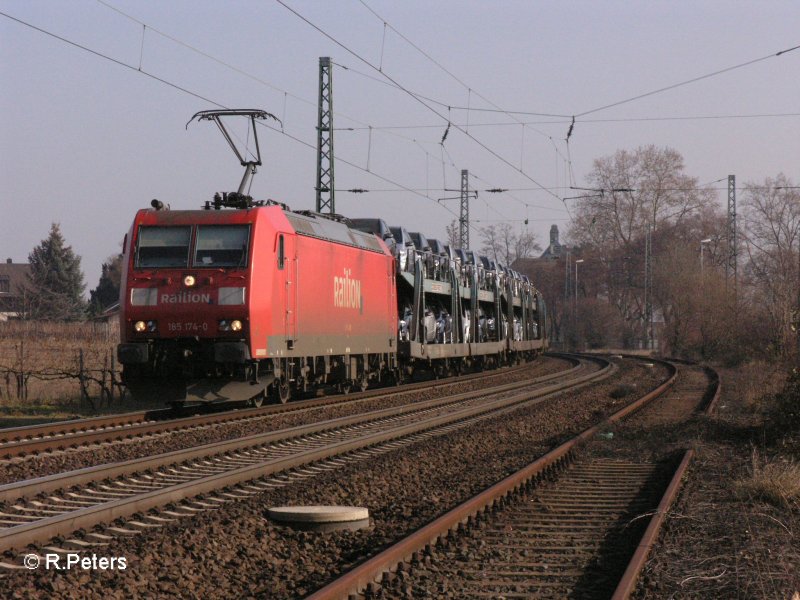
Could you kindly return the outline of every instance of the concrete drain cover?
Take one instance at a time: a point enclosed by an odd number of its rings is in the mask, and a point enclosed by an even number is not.
[[[359,529],[369,526],[369,513],[367,508],[361,507],[337,506],[284,506],[270,508],[267,513],[271,519],[291,526],[318,531],[326,531],[342,529]]]

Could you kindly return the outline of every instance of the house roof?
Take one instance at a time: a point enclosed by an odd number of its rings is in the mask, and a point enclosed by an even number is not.
[[[28,275],[30,272],[30,265],[26,263],[18,263],[2,262],[0,265],[0,279],[7,279],[9,282],[9,293],[0,293],[5,296],[16,296],[21,295],[24,287],[28,280]]]

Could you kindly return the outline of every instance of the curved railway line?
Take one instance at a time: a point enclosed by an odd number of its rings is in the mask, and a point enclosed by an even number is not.
[[[570,597],[627,598],[631,593],[663,518],[676,495],[693,451],[659,460],[612,456],[583,456],[585,447],[604,429],[594,426],[381,552],[310,596],[316,600],[335,598],[390,598],[442,593],[448,597],[559,598]],[[702,407],[712,412],[721,390],[717,373],[695,367],[673,368],[673,376],[660,387],[614,414],[606,423],[615,423],[637,411],[631,419],[647,419],[652,424],[681,421]]]
[[[20,549],[30,544],[46,542],[56,536],[158,507],[178,503],[178,508],[130,521],[122,528],[109,528],[110,533],[131,534],[213,506],[230,498],[239,498],[338,466],[348,460],[356,460],[393,449],[426,436],[436,435],[544,398],[567,389],[574,389],[610,375],[616,368],[604,359],[588,358],[567,372],[548,375],[531,381],[510,383],[439,399],[422,401],[411,404],[173,452],[162,455],[89,468],[0,486],[0,552]],[[106,536],[92,533],[82,539],[70,538],[60,547],[47,546],[46,551],[67,552],[105,543]],[[202,494],[213,494],[204,500],[190,500]],[[587,368],[594,362],[596,369]]]
[[[207,412],[176,418],[173,409],[152,410],[58,422],[39,425],[0,429],[0,460],[61,450],[73,449],[92,444],[133,439],[166,432],[185,431],[211,425],[239,423],[297,411],[400,395],[417,390],[436,388],[445,388],[474,380],[504,379],[513,373],[530,367],[529,363],[494,372],[475,373],[460,377],[414,383],[395,388],[380,388],[346,396],[336,395],[256,408],[235,409],[222,412]],[[552,355],[564,359],[574,368],[578,368],[578,361],[568,355]]]

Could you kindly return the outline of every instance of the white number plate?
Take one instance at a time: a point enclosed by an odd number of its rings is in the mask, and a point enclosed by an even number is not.
[[[203,323],[187,322],[170,322],[168,325],[168,331],[173,332],[199,333],[208,331],[208,323],[204,322]]]

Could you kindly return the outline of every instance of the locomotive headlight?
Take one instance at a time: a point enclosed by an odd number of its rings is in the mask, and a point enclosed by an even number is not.
[[[145,331],[147,328],[147,324],[143,321],[137,321],[134,325],[134,329],[137,333],[141,333]]]
[[[220,320],[218,324],[219,330],[222,331],[230,331],[231,327],[230,322],[227,320]]]
[[[243,326],[241,321],[239,320],[235,320],[231,321],[230,326],[231,330],[235,332],[241,331]]]
[[[194,286],[196,282],[196,278],[192,275],[186,275],[183,280],[183,282],[186,287],[190,287]]]
[[[157,329],[157,322],[152,320],[151,320],[147,322],[147,328],[149,332],[155,332]]]

